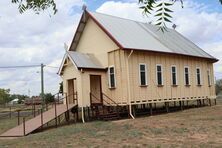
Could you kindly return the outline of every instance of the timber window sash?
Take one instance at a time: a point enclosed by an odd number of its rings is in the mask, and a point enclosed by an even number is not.
[[[212,86],[211,73],[210,69],[207,70],[208,83],[209,86]]]
[[[172,67],[171,65],[171,78],[172,84],[173,86],[177,86],[178,82],[177,84],[177,68],[174,64]]]
[[[197,85],[200,86],[202,85],[201,82],[202,84],[201,79],[201,70],[198,66],[196,69],[196,77]]]
[[[109,88],[115,88],[116,87],[116,83],[115,72],[115,67],[114,66],[110,66],[108,69],[109,85]]]
[[[190,67],[186,66],[184,68],[184,78],[185,86],[190,86],[190,75],[189,68]]]
[[[158,86],[163,86],[163,76],[162,72],[163,70],[162,65],[158,64],[156,65],[156,69],[157,83]]]
[[[145,63],[140,63],[139,66],[139,76],[140,86],[147,86],[147,68]]]

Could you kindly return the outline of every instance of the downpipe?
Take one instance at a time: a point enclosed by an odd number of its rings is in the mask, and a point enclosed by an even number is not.
[[[135,118],[132,113],[131,98],[131,91],[130,93],[131,89],[130,85],[131,87],[130,82],[129,67],[129,60],[131,56],[132,55],[134,50],[131,50],[131,51],[127,58],[127,72],[128,86],[128,94],[129,108],[129,113],[132,119],[136,119]]]
[[[82,98],[82,102],[81,113],[82,119],[82,123],[85,123],[84,114],[83,100]],[[84,73],[83,69],[80,70],[82,74]],[[82,81],[82,75],[81,77],[81,83]],[[83,95],[83,91],[82,89],[82,93]],[[82,82],[82,84],[83,84],[83,83]]]

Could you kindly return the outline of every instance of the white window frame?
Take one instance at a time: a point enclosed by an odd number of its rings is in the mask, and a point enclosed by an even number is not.
[[[147,74],[147,67],[146,63],[139,63],[139,82],[140,86],[147,86],[148,85]],[[145,66],[145,85],[142,85],[141,82],[141,71],[140,66],[143,65]]]
[[[163,68],[162,64],[156,64],[156,82],[158,86],[163,86],[164,82],[163,77]],[[160,66],[161,68],[161,74],[162,84],[158,84],[158,72],[157,67]]]
[[[177,70],[177,66],[175,65],[171,65],[171,85],[176,86],[178,85],[178,79]],[[176,76],[175,74],[176,78],[176,84],[173,84],[173,73],[172,68],[175,67],[175,72]]]
[[[207,75],[208,85],[211,86],[212,86],[212,85],[211,72],[209,68],[207,71]]]
[[[108,76],[109,82],[108,80],[109,83],[108,84],[110,89],[115,88],[116,88],[116,78],[115,67],[116,66],[112,65],[108,67]],[[114,86],[111,86],[111,79],[110,72],[110,68],[113,68],[114,73],[113,71],[114,77]]]
[[[190,74],[190,70],[189,66],[184,66],[184,85],[186,86],[190,86],[191,84]],[[185,70],[187,67],[188,71],[188,82],[190,83],[186,84],[186,74]]]
[[[195,71],[196,75],[196,82],[197,86],[201,86],[202,84],[202,79],[201,68],[200,67],[196,67],[196,73]],[[200,84],[198,84],[198,78],[197,73],[197,69],[199,69],[200,77]]]

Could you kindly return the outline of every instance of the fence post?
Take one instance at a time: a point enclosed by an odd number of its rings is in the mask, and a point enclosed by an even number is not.
[[[43,130],[43,109],[41,109],[41,127]]]
[[[25,122],[25,117],[23,117],[23,131],[24,137],[26,135]]]
[[[17,113],[18,121],[18,125],[20,125],[20,111],[19,110],[17,111],[18,115]]]
[[[48,102],[46,105],[46,111],[48,111]]]
[[[9,115],[11,120],[12,113],[11,112],[11,105],[10,107],[10,114]]]
[[[34,106],[34,118],[36,116],[35,107],[35,103]]]
[[[55,102],[55,118],[56,128],[57,126],[57,113],[56,102],[56,98],[54,102]]]

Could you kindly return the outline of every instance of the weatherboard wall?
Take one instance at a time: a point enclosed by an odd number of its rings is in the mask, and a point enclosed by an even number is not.
[[[64,68],[63,74],[62,75],[63,85],[63,89],[64,93],[65,93],[69,94],[68,89],[68,80],[75,79],[73,78],[77,79],[75,81],[76,84],[74,84],[75,88],[74,88],[78,93],[78,103],[81,107],[82,105],[82,87],[81,76],[81,72],[78,70],[77,69],[69,59],[67,63],[67,64]],[[69,100],[68,101],[69,103],[72,102],[71,97],[68,97]],[[64,100],[65,102],[63,103],[66,103],[66,100]]]
[[[82,34],[76,49],[77,52],[88,53],[93,53],[98,59],[104,67],[107,67],[108,65],[108,59],[107,61],[108,56],[107,52],[120,48],[107,36],[107,34],[103,32],[99,26],[90,18],[89,18],[86,23],[85,29],[84,30]]]
[[[144,100],[152,100],[163,99],[178,98],[197,97],[215,96],[214,78],[213,69],[213,64],[207,60],[200,58],[195,58],[187,56],[174,55],[157,53],[151,52],[146,52],[134,51],[130,58],[129,62],[130,80],[131,90],[130,92],[132,97],[131,101],[136,102],[141,102]],[[147,67],[147,76],[148,86],[140,86],[139,80],[139,63],[145,63]],[[162,65],[163,82],[163,86],[157,86],[156,65],[158,64]],[[171,68],[174,64],[177,68],[177,78],[178,86],[172,86],[171,75]],[[185,86],[184,73],[184,66],[189,66],[190,74],[190,86]],[[196,76],[196,70],[197,66],[201,68],[201,73],[202,85],[197,87]],[[212,85],[209,88],[207,73],[208,68],[209,70],[210,68]],[[129,51],[126,51],[125,58],[129,55]],[[117,84],[118,86],[118,81]]]

